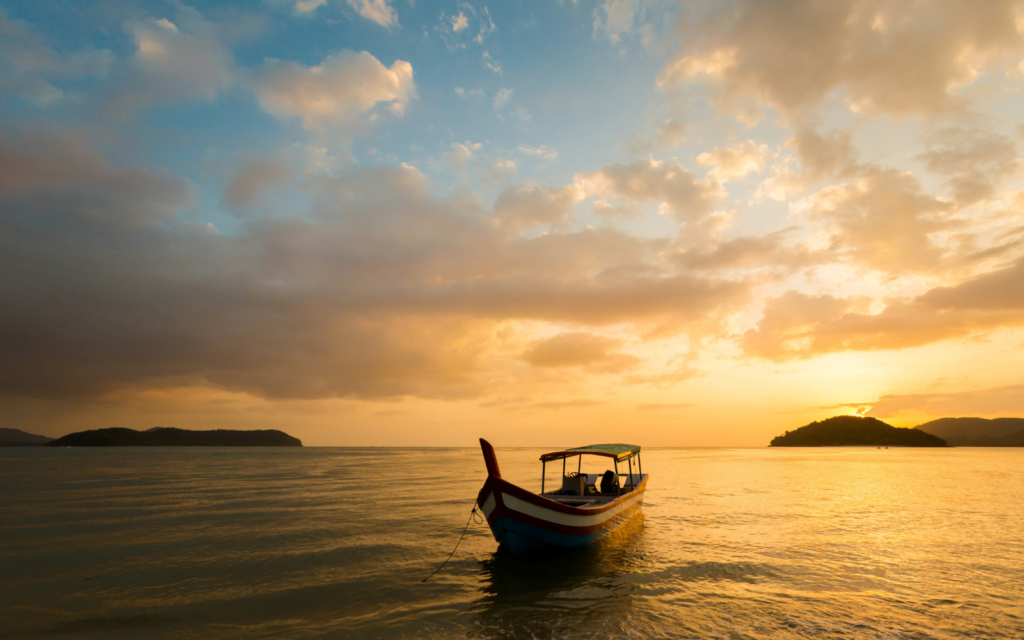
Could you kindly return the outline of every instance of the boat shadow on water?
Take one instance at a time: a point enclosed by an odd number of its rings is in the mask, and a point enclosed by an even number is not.
[[[481,596],[474,605],[481,630],[492,628],[517,628],[527,630],[538,624],[551,625],[551,613],[564,610],[567,625],[578,614],[613,618],[628,613],[637,584],[628,578],[642,567],[644,552],[644,514],[638,511],[601,539],[587,546],[567,551],[563,550],[523,557],[515,557],[503,546],[480,562]]]

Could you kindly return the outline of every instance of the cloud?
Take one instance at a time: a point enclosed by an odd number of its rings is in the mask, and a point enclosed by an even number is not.
[[[0,131],[0,195],[7,200],[6,221],[16,221],[27,215],[38,215],[67,226],[68,231],[84,226],[112,230],[130,229],[151,223],[157,224],[173,221],[184,208],[192,205],[192,192],[187,184],[164,173],[133,169],[120,170],[113,167],[78,135],[66,131],[47,128],[29,128],[19,132]]]
[[[495,95],[492,105],[495,111],[501,111],[508,103],[512,94],[512,90],[508,88],[502,88]]]
[[[472,45],[482,45],[487,34],[491,33],[497,30],[487,7],[482,7],[479,11],[470,4],[464,2],[459,4],[459,12],[454,15],[447,15],[445,11],[440,12],[439,21],[435,28],[448,49],[453,50],[465,49]],[[484,52],[484,61],[487,65],[490,55]],[[477,24],[479,28],[472,28],[473,24]],[[494,63],[499,70],[501,66]]]
[[[255,73],[256,92],[261,109],[282,119],[301,118],[304,129],[318,135],[348,135],[357,125],[362,117],[380,104],[395,115],[402,116],[407,103],[416,96],[412,65],[397,59],[389,69],[367,52],[342,51],[328,56],[318,66],[307,67],[291,62],[269,59]]]
[[[965,129],[960,127],[949,127],[933,132],[930,137],[929,150],[918,155],[917,159],[924,162],[929,171],[951,177],[947,185],[954,200],[963,205],[969,205],[993,196],[997,184],[1002,180],[1016,173],[1020,166],[1015,142],[1010,138],[990,131]]]
[[[463,99],[474,99],[478,100],[483,99],[486,95],[483,89],[479,89],[481,88],[467,90],[462,87],[456,87],[454,90],[459,97]]]
[[[783,267],[794,270],[814,265],[837,261],[838,255],[830,249],[813,250],[801,245],[790,245],[785,243],[786,237],[796,231],[798,227],[791,227],[761,236],[744,236],[721,241],[711,246],[701,246],[688,249],[677,254],[676,259],[685,269],[716,271],[735,269],[757,269],[775,267]]]
[[[361,16],[386,28],[397,25],[397,14],[387,0],[346,0],[349,6],[353,9]]]
[[[908,172],[870,167],[863,170],[854,182],[826,187],[796,205],[797,210],[806,212],[814,219],[825,222],[833,235],[833,246],[849,261],[858,265],[892,274],[932,272],[937,268],[946,252],[932,235],[951,228],[954,223],[949,217],[953,210],[953,205],[925,193],[918,179]]]
[[[451,18],[452,26],[452,30],[457,33],[467,28],[468,26],[468,19],[461,10],[458,15]]]
[[[56,129],[0,134],[0,271],[19,274],[0,283],[0,393],[5,396],[92,398],[164,388],[212,388],[270,398],[466,398],[489,394],[521,351],[509,354],[501,332],[521,321],[560,322],[580,329],[612,325],[670,327],[677,332],[706,332],[732,315],[748,299],[749,283],[686,274],[664,259],[664,244],[605,229],[526,237],[498,224],[474,199],[432,196],[428,178],[411,167],[351,168],[338,174],[313,173],[296,186],[311,207],[295,216],[243,218],[234,234],[222,234],[186,215],[193,202],[191,185],[165,173],[114,166],[74,135]],[[237,198],[255,197],[252,185]]]
[[[537,342],[522,354],[522,359],[532,366],[542,368],[567,368],[578,367],[602,373],[617,373],[633,368],[640,363],[641,359],[615,351],[623,341],[583,332],[560,333],[551,338]]]
[[[759,186],[757,196],[765,195],[775,200],[784,201],[793,195],[802,193],[824,180],[831,178],[849,178],[857,174],[857,153],[852,144],[852,134],[848,131],[837,131],[824,135],[811,126],[805,124],[796,129],[793,137],[787,141],[786,146],[794,150],[800,162],[800,171],[796,172],[785,164],[777,165],[774,174]]]
[[[309,13],[326,4],[326,0],[297,0],[294,5],[295,13]]]
[[[517,119],[524,123],[531,123],[533,120],[532,115],[528,111],[528,110],[520,105],[517,105],[512,111],[511,115]]]
[[[815,355],[823,350],[816,343],[819,329],[840,320],[852,306],[865,306],[868,301],[863,299],[851,300],[836,298],[830,295],[808,295],[793,291],[788,291],[780,297],[766,299],[764,315],[755,328],[749,330],[743,335],[742,346],[746,354],[777,361],[795,357]]]
[[[857,153],[852,144],[851,132],[840,130],[825,136],[807,124],[797,128],[787,145],[795,150],[800,160],[803,175],[809,179],[816,181],[828,178],[846,176],[856,167]]]
[[[1024,385],[1009,385],[1000,387],[951,393],[903,394],[886,394],[874,403],[866,403],[872,406],[866,415],[883,419],[906,412],[936,416],[1000,416],[1015,415],[1024,411]]]
[[[698,80],[707,87],[716,106],[737,113],[754,112],[766,105],[794,117],[809,112],[837,92],[851,109],[866,113],[877,112],[898,115],[949,113],[962,108],[967,100],[956,91],[1022,50],[1022,34],[1017,28],[1020,3],[1014,0],[889,3],[878,0],[840,0],[822,3],[811,0],[786,0],[767,4],[758,0],[733,0],[689,16],[678,33],[680,47],[658,78],[665,89]]]
[[[679,146],[686,137],[688,130],[688,124],[670,118],[657,127],[652,136],[646,136],[636,133],[632,133],[623,140],[623,146],[628,153],[639,154],[647,154]]]
[[[486,185],[494,185],[511,180],[516,176],[517,168],[515,161],[508,159],[503,159],[499,158],[490,161],[482,168],[478,176],[480,182]]]
[[[512,277],[473,282],[464,282],[441,288],[431,296],[420,298],[416,306],[423,308],[434,305],[474,316],[531,319],[602,326],[620,323],[644,324],[665,321],[670,331],[681,332],[689,325],[701,324],[735,308],[748,292],[750,285],[741,282],[700,278],[688,275],[653,277],[638,276],[615,278],[608,273],[599,278],[553,282],[531,273],[530,278]]]
[[[20,95],[40,105],[46,105],[65,98],[65,91],[53,84],[65,80],[107,76],[113,61],[114,55],[106,50],[83,49],[71,52],[61,52],[49,47],[45,38],[34,32],[30,24],[10,18],[0,10],[0,95]]]
[[[23,277],[0,291],[5,304],[0,312],[0,353],[13,368],[0,375],[1,393],[32,396],[97,396],[119,389],[190,385],[209,386],[273,397],[393,396],[406,393],[457,394],[479,385],[469,379],[479,352],[480,322],[452,317],[440,323],[396,313],[383,322],[372,313],[353,312],[329,282],[339,276],[322,253],[345,233],[336,228],[322,244],[314,240],[324,229],[293,221],[261,220],[234,237],[221,236],[206,226],[177,221],[177,212],[190,201],[187,185],[163,175],[111,167],[65,136],[38,135],[1,141],[3,168],[22,166],[21,182],[0,186],[1,268],[10,269],[28,259],[33,268],[19,270]],[[51,247],[63,246],[62,259],[44,258]],[[62,262],[73,259],[79,267],[71,278]],[[22,230],[17,244],[9,234],[15,225]],[[284,373],[297,367],[304,372],[297,377]],[[56,162],[25,162],[34,157]],[[402,191],[401,180],[391,185]]]
[[[594,34],[604,31],[612,42],[619,42],[623,33],[627,33],[633,29],[640,4],[639,0],[608,0],[594,9]]]
[[[474,157],[474,153],[482,148],[483,144],[468,142],[464,144],[458,143],[452,143],[451,147],[453,151],[444,154],[445,159],[458,171],[466,171],[470,162]]]
[[[240,165],[229,181],[225,189],[223,200],[225,204],[235,207],[247,206],[258,201],[266,191],[287,183],[294,174],[294,170],[289,163],[277,158],[255,158],[247,160]]]
[[[629,206],[617,206],[611,203],[607,199],[601,198],[596,198],[593,203],[593,210],[595,215],[606,220],[626,220],[639,219],[643,217],[643,213],[637,209]]]
[[[998,209],[969,211],[965,208],[988,198],[997,207],[1009,204],[1002,196],[996,197],[996,185],[1019,171],[1015,142],[1007,137],[983,130],[948,127],[931,132],[927,137],[928,150],[915,157],[934,173],[952,178],[945,184],[953,198],[943,199],[925,191],[919,178],[910,172],[859,162],[848,130],[823,133],[810,126],[800,126],[786,145],[797,153],[801,169],[794,171],[788,160],[776,166],[774,175],[759,186],[756,195],[785,200],[826,180],[833,184],[789,205],[791,215],[806,215],[809,222],[822,224],[818,240],[826,240],[835,257],[850,264],[895,276],[947,272],[1013,249],[1015,240],[981,250],[976,243],[984,235],[990,243],[1007,231],[1012,219]]]
[[[909,301],[892,301],[879,313],[869,313],[870,300],[863,297],[838,298],[828,295],[809,295],[791,291],[766,301],[762,320],[744,334],[741,343],[745,354],[778,361],[796,358],[806,358],[833,352],[907,348],[985,333],[995,328],[1024,325],[1024,259],[1011,266],[988,273],[954,286],[935,288]]]
[[[220,40],[215,26],[205,20],[193,9],[179,6],[174,22],[166,18],[155,18],[127,23],[126,28],[131,35],[136,48],[128,74],[114,90],[112,107],[124,115],[143,106],[187,100],[211,101],[234,83],[237,73],[232,53]]]
[[[655,48],[659,40],[660,32],[659,25],[668,25],[674,23],[666,9],[673,4],[652,0],[605,0],[594,8],[593,34],[595,38],[600,34],[604,34],[612,44],[619,44],[625,36],[637,36],[642,45],[649,50]]]
[[[493,72],[500,75],[502,74],[502,69],[500,63],[491,56],[488,51],[484,51],[482,55],[482,60],[485,67],[489,69]]]
[[[558,150],[544,145],[540,145],[536,147],[532,147],[527,145],[520,145],[518,148],[521,153],[528,155],[537,156],[548,161],[555,161],[558,157]]]
[[[730,147],[719,147],[700,154],[696,159],[697,164],[711,167],[710,175],[720,182],[724,182],[742,178],[752,172],[761,172],[768,149],[766,144],[759,144],[751,139],[744,142],[740,142]]]
[[[720,185],[714,180],[699,180],[695,174],[678,164],[668,164],[650,159],[641,159],[629,164],[610,164],[597,171],[586,174],[576,174],[576,181],[588,195],[602,195],[623,199],[635,204],[651,201],[659,202],[666,207],[669,214],[680,222],[699,220],[709,214],[714,203],[721,199]]]
[[[491,33],[497,31],[497,27],[493,21],[487,7],[486,6],[482,8],[482,17],[480,19],[480,27],[476,37],[473,40],[478,44],[482,44],[485,37],[488,33]]]
[[[495,220],[502,226],[514,229],[529,229],[545,226],[559,227],[570,219],[576,204],[583,198],[583,191],[574,185],[555,187],[545,187],[533,182],[508,187],[499,194],[494,204]]]

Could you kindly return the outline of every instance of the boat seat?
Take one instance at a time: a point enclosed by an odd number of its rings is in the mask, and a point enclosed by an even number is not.
[[[585,485],[586,481],[585,476],[579,475],[569,477],[563,477],[561,495],[566,496],[581,496],[585,495]]]

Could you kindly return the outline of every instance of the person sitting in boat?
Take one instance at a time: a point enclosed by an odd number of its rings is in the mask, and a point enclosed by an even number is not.
[[[600,484],[601,493],[605,495],[618,495],[619,491],[618,479],[616,473],[612,470],[606,470],[602,477]]]

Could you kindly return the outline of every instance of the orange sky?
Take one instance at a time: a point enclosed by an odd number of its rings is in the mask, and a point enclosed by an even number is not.
[[[1024,3],[736,0],[713,4],[608,0],[590,7],[552,3],[528,22],[522,8],[460,5],[460,14],[384,1],[372,5],[279,3],[254,10],[138,4],[123,15],[94,14],[80,21],[0,12],[4,38],[0,138],[0,423],[49,436],[97,427],[278,428],[312,445],[470,446],[482,435],[498,446],[564,446],[619,440],[649,446],[762,446],[779,433],[835,414],[862,413],[905,427],[943,416],[1024,416],[1024,190],[1019,153],[1024,133]]]

